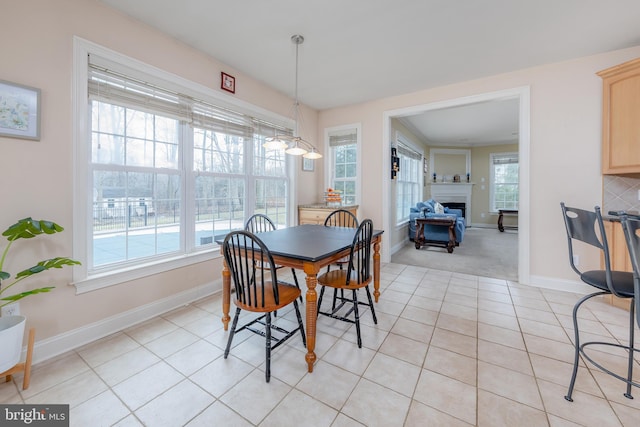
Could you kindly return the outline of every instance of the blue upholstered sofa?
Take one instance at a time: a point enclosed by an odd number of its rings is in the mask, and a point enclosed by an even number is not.
[[[414,240],[416,231],[416,218],[423,218],[456,217],[455,229],[456,237],[456,246],[463,241],[466,226],[465,219],[462,215],[462,210],[444,207],[442,213],[436,212],[436,201],[432,199],[422,202],[418,202],[415,207],[410,208],[410,218],[408,231],[410,240]],[[440,225],[436,225],[426,224],[424,231],[425,237],[427,240],[447,242],[449,241],[448,227]]]

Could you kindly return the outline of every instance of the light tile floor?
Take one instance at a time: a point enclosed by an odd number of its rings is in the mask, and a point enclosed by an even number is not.
[[[573,356],[571,311],[579,295],[525,286],[501,280],[395,264],[382,265],[381,297],[376,309],[379,324],[374,325],[369,311],[362,314],[363,348],[357,349],[354,326],[321,316],[318,321],[316,354],[319,358],[312,374],[306,373],[305,350],[298,335],[273,353],[271,383],[264,382],[264,338],[245,332],[236,335],[229,359],[222,358],[227,335],[221,327],[221,295],[209,297],[34,366],[30,389],[20,391],[21,377],[0,385],[1,403],[69,403],[71,426],[322,426],[640,426],[640,390],[634,389],[636,400],[625,399],[623,383],[581,363],[572,404],[564,399],[571,372]],[[586,338],[625,341],[628,314],[597,299],[584,305],[580,315]],[[591,353],[619,372],[625,372],[625,360],[620,351],[606,348]],[[294,324],[292,309],[279,313],[278,323]]]

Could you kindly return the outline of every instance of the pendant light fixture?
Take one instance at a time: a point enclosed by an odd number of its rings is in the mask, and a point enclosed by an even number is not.
[[[294,135],[276,135],[273,137],[268,137],[263,145],[265,148],[276,149],[284,149],[287,154],[294,155],[301,155],[305,158],[310,159],[318,159],[323,157],[314,146],[299,136],[299,131],[298,124],[300,112],[299,112],[298,89],[298,55],[299,45],[304,42],[304,37],[300,35],[292,35],[291,40],[296,46],[295,88],[294,97]]]

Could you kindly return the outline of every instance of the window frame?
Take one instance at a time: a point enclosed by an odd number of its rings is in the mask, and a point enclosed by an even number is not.
[[[88,90],[89,56],[100,58],[120,68],[119,71],[132,78],[139,78],[169,89],[179,89],[181,93],[198,98],[215,105],[232,109],[272,123],[282,123],[285,127],[293,128],[293,120],[204,86],[81,38],[74,35],[73,42],[73,79],[72,83],[73,129],[73,162],[74,166],[73,179],[73,255],[75,259],[85,259],[93,237],[92,222],[89,217],[93,211],[92,197],[85,196],[92,193],[90,170],[91,148],[87,142],[90,138],[91,126],[91,115]],[[74,269],[72,280],[78,294],[195,264],[220,257],[217,244],[201,250],[188,252],[183,249],[176,254],[133,263],[128,266],[107,271],[91,272],[86,262]],[[295,173],[293,161],[287,160],[286,175],[289,182],[287,189],[287,197],[289,201],[287,208],[287,220],[290,224],[295,217]],[[194,196],[186,190],[189,172],[192,168],[193,158],[189,150],[183,150],[184,154],[181,158],[181,170],[184,175],[182,180],[183,202],[189,206],[194,202]],[[194,224],[184,218],[189,218],[182,209],[181,221],[187,243],[193,246]],[[247,209],[253,209],[253,205],[246,203]]]
[[[396,215],[396,226],[399,227],[409,222],[410,218],[410,208],[415,206],[418,202],[422,201],[422,197],[423,195],[421,189],[424,188],[424,168],[423,170],[424,155],[420,148],[405,137],[401,132],[397,131],[396,134],[396,143],[404,146],[409,150],[413,151],[421,157],[418,159],[413,159],[401,153],[401,151],[397,148],[397,155],[400,159],[400,169],[394,180],[396,184],[395,199],[395,206],[399,205],[398,201],[399,193],[398,188],[400,183],[407,183],[415,186],[416,196],[409,206],[401,211],[405,213],[402,217],[398,217],[398,208],[396,208],[395,217]],[[416,170],[417,182],[401,180],[403,168],[403,158],[417,161]]]
[[[355,205],[359,206],[361,201],[361,194],[362,158],[361,123],[354,123],[333,127],[325,128],[324,132],[325,136],[325,151],[324,156],[329,160],[325,162],[325,188],[329,188],[333,186],[335,166],[334,163],[333,148],[330,144],[330,135],[337,133],[345,133],[351,130],[354,130],[356,134],[356,176],[354,180],[355,184]]]
[[[490,170],[489,187],[490,192],[489,197],[489,209],[490,213],[494,214],[498,214],[499,209],[496,208],[495,193],[495,166],[494,162],[496,158],[505,157],[516,157],[518,160],[518,182],[514,184],[518,187],[518,205],[520,199],[519,195],[520,187],[520,169],[519,152],[497,152],[495,153],[489,153],[489,168]],[[515,183],[511,183],[512,185]]]

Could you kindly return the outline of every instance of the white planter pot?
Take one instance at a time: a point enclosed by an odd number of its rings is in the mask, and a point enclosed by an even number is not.
[[[22,350],[22,345],[26,321],[26,317],[19,315],[17,316],[6,316],[0,317],[0,373],[4,372],[14,367],[20,361]]]

